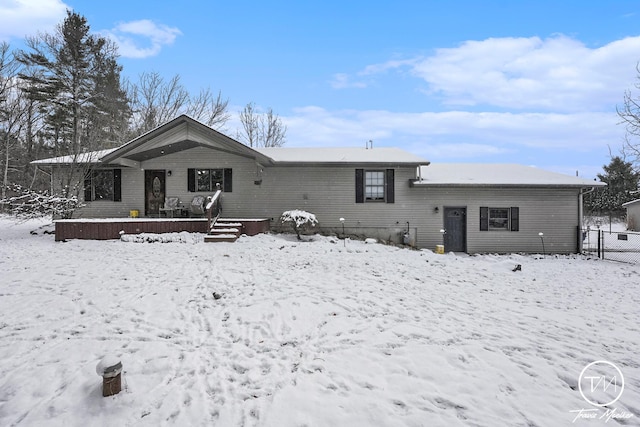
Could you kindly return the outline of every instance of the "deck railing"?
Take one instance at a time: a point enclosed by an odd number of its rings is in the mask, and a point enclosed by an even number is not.
[[[222,190],[217,190],[213,196],[210,199],[205,207],[207,214],[208,223],[207,230],[210,231],[213,227],[219,218],[222,212],[221,199]]]

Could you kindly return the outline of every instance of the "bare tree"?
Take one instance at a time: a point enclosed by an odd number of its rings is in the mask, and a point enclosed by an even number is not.
[[[258,114],[255,110],[255,107],[253,103],[248,103],[240,113],[240,120],[243,127],[244,133],[238,133],[238,139],[251,147],[258,147],[258,127],[259,125]]]
[[[9,183],[9,174],[10,170],[17,171],[16,165],[12,166],[11,162],[15,155],[13,149],[19,145],[19,136],[22,125],[22,118],[25,113],[24,102],[24,98],[18,87],[19,77],[18,79],[19,64],[9,49],[9,44],[4,42],[0,44],[0,147],[3,154],[2,163],[2,186],[0,198],[5,199],[7,190]]]
[[[640,143],[637,139],[640,135],[640,97],[633,94],[631,90],[626,90],[624,96],[623,106],[616,108],[618,116],[621,118],[621,124],[625,124],[626,133],[622,151],[624,157],[631,160],[635,164],[636,169],[640,169]],[[636,64],[636,68],[637,72],[635,88],[640,90],[640,64]]]
[[[200,91],[197,96],[190,98],[186,114],[195,119],[215,129],[222,129],[230,118],[228,111],[228,100],[223,100],[220,90],[215,97],[209,88]]]
[[[257,111],[254,103],[248,103],[240,113],[240,119],[242,126],[243,133],[238,132],[238,137],[242,142],[251,147],[282,147],[286,142],[286,127],[278,115],[277,116],[270,107],[264,114]]]
[[[192,96],[182,84],[178,74],[166,81],[158,72],[146,72],[141,74],[137,84],[129,84],[128,92],[133,112],[133,120],[131,128],[132,136],[137,136],[173,119],[181,114],[185,114],[214,128],[218,129],[224,126],[229,119],[229,115],[227,112],[228,100],[223,100],[220,91],[215,98],[210,89],[201,90],[197,95]]]
[[[29,163],[36,158],[43,144],[42,138],[36,138],[36,133],[42,124],[42,116],[39,112],[39,102],[28,96],[30,81],[19,76],[24,75],[32,76],[38,71],[22,65],[17,59],[14,53],[10,52],[8,43],[0,43],[0,167],[2,182],[1,198],[6,197],[7,186],[11,183],[31,188],[33,185],[42,183],[36,180],[38,169]]]

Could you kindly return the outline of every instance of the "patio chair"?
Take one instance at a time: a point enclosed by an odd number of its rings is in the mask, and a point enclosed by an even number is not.
[[[192,200],[190,206],[190,213],[192,217],[195,216],[197,217],[206,215],[205,214],[205,209],[204,205],[205,201],[205,196],[200,195],[196,195]]]
[[[165,200],[164,206],[160,207],[159,209],[159,213],[160,215],[163,211],[165,214],[165,216],[169,217],[169,213],[173,219],[174,215],[174,212],[180,210],[179,205],[179,198],[177,197],[167,197]]]

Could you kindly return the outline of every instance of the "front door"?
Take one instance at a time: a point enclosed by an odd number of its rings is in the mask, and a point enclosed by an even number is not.
[[[159,216],[159,209],[163,206],[165,197],[165,170],[145,170],[145,216]]]
[[[466,252],[466,207],[444,207],[444,230],[445,228],[444,241],[445,251],[450,252]]]

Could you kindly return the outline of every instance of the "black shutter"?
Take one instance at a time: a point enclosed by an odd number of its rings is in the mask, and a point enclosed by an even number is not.
[[[489,208],[487,207],[480,207],[480,231],[488,231],[489,225]]]
[[[364,203],[364,169],[356,169],[355,174],[355,190],[356,198],[355,203]]]
[[[84,201],[87,202],[92,200],[92,182],[91,177],[92,175],[92,171],[88,171],[85,176],[84,181]]]
[[[519,208],[517,207],[512,207],[510,208],[511,212],[511,231],[519,231]]]
[[[385,174],[386,184],[386,203],[394,203],[395,201],[394,175],[394,169],[387,169]]]
[[[188,191],[191,192],[195,192],[196,190],[196,184],[195,186],[196,180],[196,176],[195,169],[189,167],[188,172]]]
[[[224,187],[223,190],[225,192],[232,192],[232,169],[227,169],[225,168],[223,172],[224,176],[223,179],[223,183]]]
[[[114,190],[114,201],[121,201],[121,169],[115,169],[113,170]]]

